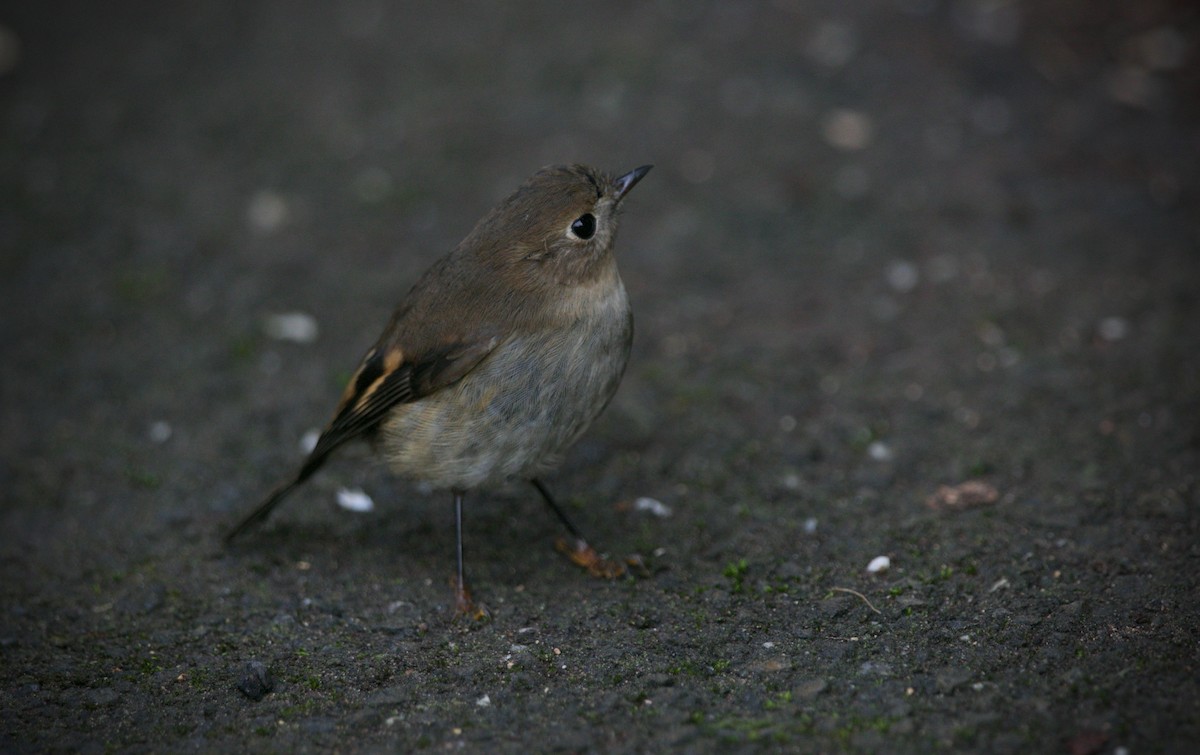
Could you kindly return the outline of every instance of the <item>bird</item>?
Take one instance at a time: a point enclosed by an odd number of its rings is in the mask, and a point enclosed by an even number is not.
[[[580,164],[548,166],[537,171],[483,217],[458,245],[432,265],[413,285],[349,379],[331,420],[294,475],[284,480],[226,534],[227,543],[264,520],[295,489],[311,477],[339,447],[356,438],[368,441],[394,474],[450,493],[454,502],[456,541],[455,614],[485,618],[487,610],[473,601],[464,570],[463,511],[466,494],[517,480],[529,480],[573,539],[560,539],[557,547],[595,576],[617,578],[625,566],[602,557],[584,538],[552,496],[542,478],[558,467],[565,453],[611,401],[626,368],[633,338],[633,315],[613,250],[624,199],[653,167],[647,164],[617,176]]]

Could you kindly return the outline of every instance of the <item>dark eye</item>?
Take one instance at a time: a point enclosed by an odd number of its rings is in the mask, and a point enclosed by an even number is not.
[[[596,220],[593,214],[587,213],[576,219],[571,225],[570,230],[574,235],[583,240],[589,239],[594,235],[596,228]]]

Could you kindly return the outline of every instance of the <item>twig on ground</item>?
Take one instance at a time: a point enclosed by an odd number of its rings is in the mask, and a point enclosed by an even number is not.
[[[831,587],[830,590],[836,592],[842,592],[854,595],[862,599],[871,610],[878,614],[883,614],[880,610],[876,608],[866,596],[860,592],[849,588],[837,587]]]

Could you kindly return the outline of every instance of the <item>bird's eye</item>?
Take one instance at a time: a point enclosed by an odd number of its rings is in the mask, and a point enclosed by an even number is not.
[[[570,226],[571,232],[577,237],[583,240],[588,240],[594,235],[596,228],[596,218],[591,213],[587,213],[577,218]]]

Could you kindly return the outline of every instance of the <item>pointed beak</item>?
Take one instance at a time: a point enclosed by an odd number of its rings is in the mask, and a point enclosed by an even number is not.
[[[615,184],[616,187],[615,198],[618,203],[651,169],[653,165],[644,165],[629,172],[616,179]]]

